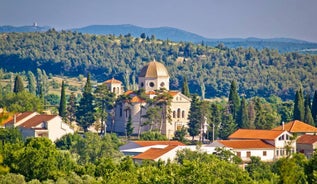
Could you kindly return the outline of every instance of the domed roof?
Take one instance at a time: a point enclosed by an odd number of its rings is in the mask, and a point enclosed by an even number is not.
[[[166,68],[162,63],[154,61],[152,61],[147,64],[147,65],[143,67],[139,75],[139,77],[147,77],[151,78],[164,77],[169,77],[169,76],[168,72]]]

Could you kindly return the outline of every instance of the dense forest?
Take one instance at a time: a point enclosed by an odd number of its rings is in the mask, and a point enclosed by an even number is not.
[[[276,50],[245,48],[228,49],[224,44],[220,44],[215,47],[208,47],[205,43],[197,44],[182,42],[172,42],[168,40],[157,40],[154,35],[148,35],[142,34],[137,38],[127,35],[116,36],[112,35],[90,35],[67,31],[58,32],[53,29],[43,33],[4,33],[0,35],[0,67],[8,71],[16,72],[27,71],[35,72],[38,68],[44,70],[49,74],[68,76],[86,75],[88,71],[92,74],[92,78],[100,82],[113,77],[123,81],[128,89],[130,84],[135,82],[140,69],[145,63],[154,59],[164,63],[170,72],[171,80],[171,89],[180,89],[183,81],[183,76],[187,76],[190,92],[201,94],[203,89],[206,98],[228,96],[231,80],[237,81],[239,94],[249,98],[258,96],[266,98],[274,94],[284,99],[293,99],[296,90],[301,87],[307,93],[313,93],[317,80],[317,56],[294,53],[280,53]]]

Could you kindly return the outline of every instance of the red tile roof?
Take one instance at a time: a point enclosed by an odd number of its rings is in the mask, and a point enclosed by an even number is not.
[[[147,146],[160,145],[175,145],[180,146],[184,146],[186,145],[178,141],[132,141],[135,143],[143,147]]]
[[[297,139],[296,143],[303,144],[312,144],[316,142],[317,142],[317,135],[303,135]]]
[[[274,146],[266,143],[264,141],[260,140],[219,140],[218,142],[224,145],[224,146],[236,149],[247,149],[254,148],[252,149],[269,148],[274,149]]]
[[[16,116],[15,121],[18,122],[25,118],[34,113],[35,112],[25,112],[21,113],[18,113],[14,115],[13,116],[10,120],[4,123],[5,124],[13,124],[14,122],[14,116]]]
[[[122,82],[113,78],[111,79],[110,79],[104,82],[106,84],[113,83],[122,84]]]
[[[19,126],[22,127],[27,128],[31,128],[36,126],[44,122],[46,122],[58,116],[56,115],[37,115],[32,118],[28,120]]]
[[[177,147],[179,145],[170,145],[164,148],[151,148],[144,152],[137,155],[133,157],[134,159],[149,160],[154,160],[160,157],[166,153]]]
[[[285,131],[283,130],[265,130],[247,129],[238,129],[237,131],[231,134],[228,138],[231,139],[258,139],[273,140],[283,133]]]
[[[129,95],[135,93],[131,90],[129,90],[124,93],[125,95]]]
[[[292,133],[308,133],[317,132],[317,128],[308,124],[305,123],[301,121],[296,120],[289,122],[285,124],[284,125],[284,130],[285,130]],[[273,129],[271,130],[283,130],[283,126],[279,126]]]

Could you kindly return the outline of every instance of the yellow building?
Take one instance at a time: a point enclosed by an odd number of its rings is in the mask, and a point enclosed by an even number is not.
[[[188,115],[190,107],[190,98],[178,91],[173,91],[169,90],[169,74],[165,66],[161,63],[153,60],[143,67],[138,77],[138,81],[139,91],[127,91],[118,98],[121,99],[117,101],[114,112],[114,117],[109,120],[107,124],[107,131],[115,132],[122,135],[126,135],[126,128],[129,121],[132,123],[133,130],[133,134],[137,135],[145,131],[154,130],[158,130],[169,138],[173,137],[175,131],[181,129],[182,126],[187,127],[188,121]],[[146,117],[147,112],[151,107],[151,110],[160,107],[160,114],[154,121]],[[165,102],[163,98],[170,98],[169,102],[167,106],[161,105]],[[150,103],[151,99],[155,102]]]

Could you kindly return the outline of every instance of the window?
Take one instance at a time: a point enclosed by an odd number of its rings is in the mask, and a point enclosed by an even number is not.
[[[237,152],[237,157],[241,158],[241,152]]]
[[[122,111],[123,111],[121,106],[120,111],[120,117],[122,117]]]
[[[248,158],[251,157],[251,152],[249,151],[246,152]]]
[[[177,118],[180,118],[180,113],[181,111],[178,107],[177,114]]]
[[[142,81],[141,83],[141,87],[144,87],[144,83]]]
[[[185,118],[185,111],[183,109],[182,114],[182,118]]]
[[[160,84],[161,87],[164,87],[165,85],[164,81],[163,83],[162,81]]]
[[[149,85],[150,87],[154,87],[155,86],[154,82],[150,82]]]
[[[173,111],[173,118],[176,118],[176,111]]]
[[[116,91],[115,87],[113,87],[113,91],[111,92],[115,93],[115,89]]]
[[[263,151],[263,156],[267,156],[267,152],[265,151]]]

